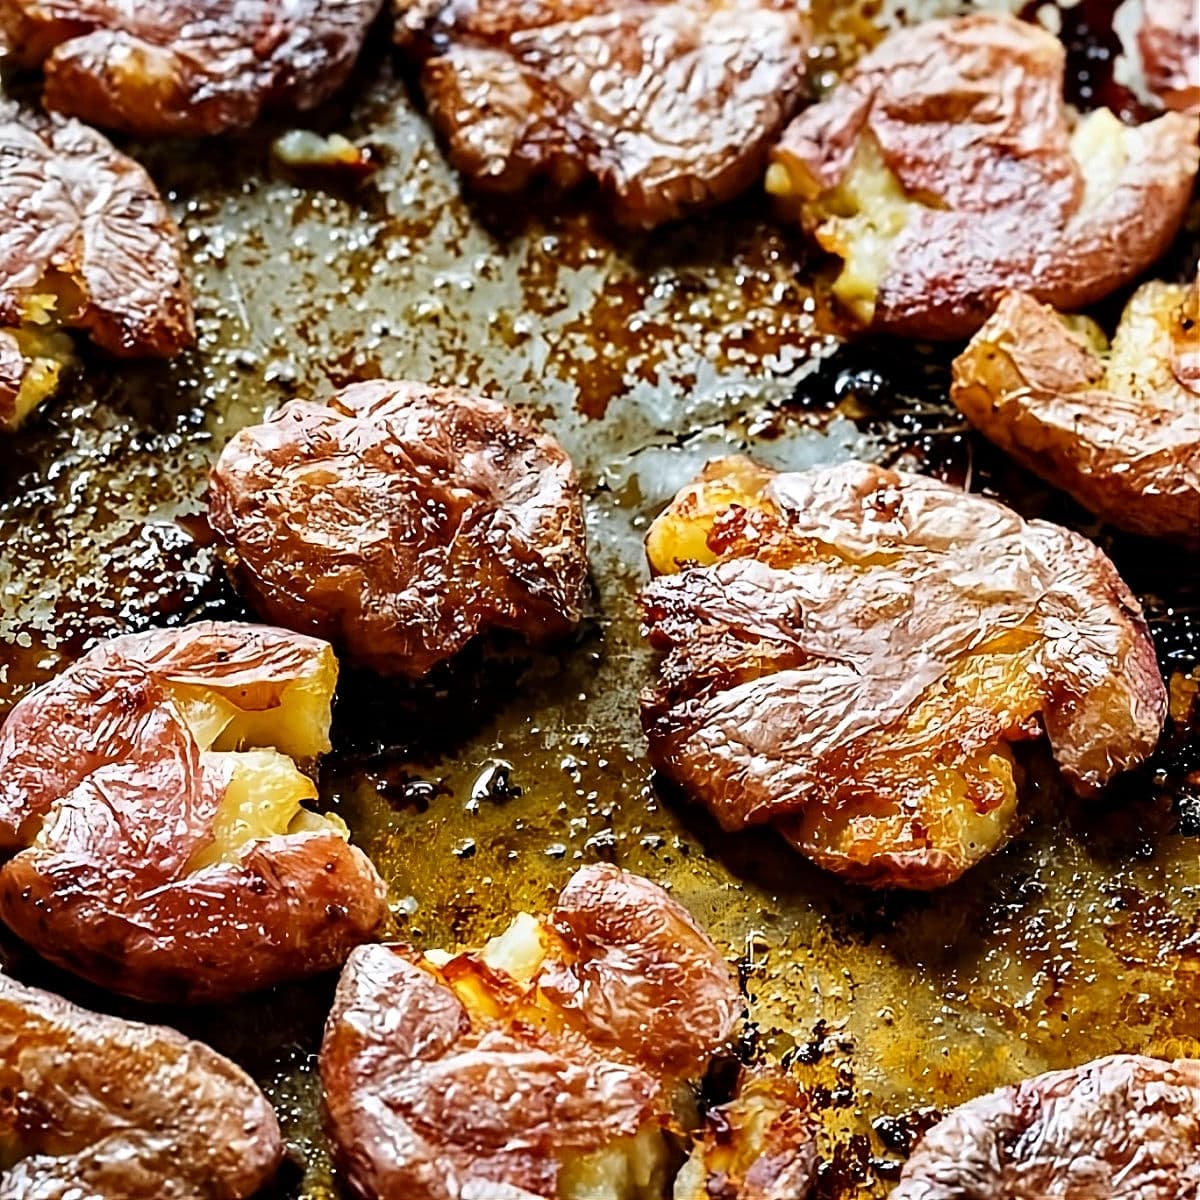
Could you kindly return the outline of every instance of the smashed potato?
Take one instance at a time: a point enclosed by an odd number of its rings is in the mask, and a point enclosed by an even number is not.
[[[1164,720],[1166,695],[1141,610],[1104,555],[1085,538],[1042,521],[1027,522],[1002,505],[931,479],[860,463],[782,475],[739,458],[713,461],[655,522],[646,541],[654,579],[640,595],[646,637],[665,654],[657,683],[642,695],[642,717],[654,766],[710,808],[727,830],[769,821],[820,866],[866,884],[921,888],[942,887],[1005,842],[1016,826],[1020,779],[1010,744],[1045,732],[1062,773],[1085,796],[1153,751]]]
[[[1136,49],[1147,89],[1167,108],[1194,113],[1200,112],[1200,15],[1193,0],[1132,0],[1138,9],[1136,25]]]
[[[1015,459],[1073,497],[1104,520],[1135,533],[1172,539],[1200,548],[1200,283],[1189,286],[1154,282],[1140,287],[1127,305],[1111,345],[1097,354],[1085,334],[1068,327],[1055,311],[1020,293],[1008,294],[954,365],[951,398],[971,423]]]
[[[809,35],[801,6],[785,0],[545,0],[520,4],[499,0],[396,0],[398,41],[419,64],[421,85],[433,124],[445,140],[450,161],[476,189],[493,194],[513,194],[541,180],[566,191],[588,178],[596,182],[616,222],[647,229],[732,198],[760,177],[769,147],[801,102]]]
[[[668,1132],[694,1122],[693,1083],[731,1033],[742,1006],[725,961],[684,909],[653,883],[610,866],[590,866],[576,872],[547,918],[522,915],[478,952],[419,954],[404,947],[376,945],[357,949],[346,964],[326,1028],[320,1063],[331,1135],[340,1169],[358,1194],[372,1199],[419,1195],[427,1200],[490,1200],[500,1196],[562,1200],[662,1200],[675,1163]]]
[[[1133,1055],[1114,1055],[1071,1069],[1048,1073],[982,1096],[957,1108],[922,1137],[905,1167],[890,1200],[1044,1200],[1188,1200],[1200,1194],[1200,1060],[1165,1061]]]
[[[349,76],[370,26],[383,0],[159,0],[136,4],[125,0],[0,0],[0,48],[12,64],[44,70],[44,105],[98,125],[142,136],[209,135],[250,125],[265,111],[300,111],[314,108],[338,90]]]
[[[83,330],[106,352],[120,356],[171,356],[194,340],[192,302],[183,271],[179,231],[149,176],[136,162],[116,150],[105,138],[77,122],[34,114],[0,98],[0,431],[16,429],[35,407],[56,391],[63,369],[73,363],[73,344],[63,329]]]
[[[1200,160],[1197,119],[1172,112],[1139,127],[1126,127],[1106,109],[1073,119],[1063,102],[1064,50],[1051,34],[1004,14],[981,13],[931,22],[893,33],[849,72],[831,96],[797,116],[773,151],[766,186],[811,231],[821,246],[844,261],[833,291],[859,325],[929,339],[967,337],[981,326],[1003,290],[1021,290],[1063,308],[1085,307],[1132,279],[1163,253],[1183,220]]]
[[[209,1048],[172,1030],[90,1012],[51,994],[0,976],[0,1200],[197,1200],[201,1197],[244,1200],[259,1193],[275,1174],[284,1154],[276,1116],[260,1090],[241,1069]]]
[[[337,663],[327,644],[280,630],[233,623],[204,622],[179,630],[160,630],[106,641],[14,708],[0,732],[0,850],[13,855],[0,871],[0,918],[45,958],[98,984],[138,999],[171,1002],[213,1001],[340,965],[352,947],[371,937],[385,919],[385,887],[365,855],[349,843],[345,823],[304,807],[317,796],[312,780],[298,768],[325,752]]]
[[[488,629],[515,630],[535,642],[568,633],[580,620],[588,581],[582,499],[572,463],[557,442],[510,406],[461,391],[413,383],[379,381],[352,385],[324,404],[293,400],[266,423],[242,430],[228,443],[212,472],[209,499],[210,524],[227,545],[230,574],[258,611],[271,621],[329,639],[350,658],[383,673],[421,677]]]

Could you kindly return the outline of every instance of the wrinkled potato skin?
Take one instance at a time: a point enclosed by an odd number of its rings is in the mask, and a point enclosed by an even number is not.
[[[593,865],[577,872],[542,927],[547,957],[527,984],[488,966],[477,954],[459,953],[439,968],[404,947],[375,945],[355,950],[342,973],[319,1060],[330,1132],[340,1170],[358,1194],[368,1198],[419,1196],[426,1200],[490,1200],[494,1197],[554,1200],[562,1158],[591,1153],[648,1125],[670,1122],[669,1070],[703,1064],[729,1035],[742,1006],[727,967],[708,938],[660,888],[612,867]],[[638,925],[651,941],[639,946],[635,930],[618,926],[636,900]],[[563,970],[575,963],[582,985],[566,986]],[[664,1037],[654,1046],[641,1031],[643,1022]],[[695,992],[677,990],[683,980],[699,984]],[[665,995],[670,1006],[667,1017],[656,1008]],[[476,998],[469,1009],[455,987]]]
[[[244,429],[229,442],[211,474],[209,520],[230,549],[230,573],[260,614],[273,622],[330,640],[351,659],[382,673],[421,677],[486,629],[512,629],[536,641],[568,633],[580,620],[588,580],[582,501],[573,465],[556,441],[515,410],[494,400],[421,384],[382,381],[352,385],[325,405],[293,400],[265,424]]]
[[[275,1113],[252,1080],[237,1066],[208,1048],[171,1030],[89,1012],[51,994],[0,976],[0,1200],[244,1200],[258,1193],[274,1175],[284,1154]]]
[[[52,330],[60,326],[85,331],[105,352],[124,357],[169,357],[194,341],[191,293],[183,272],[179,230],[150,178],[138,163],[117,151],[103,136],[73,120],[35,114],[0,98],[0,424],[9,418],[24,375],[23,357],[14,335],[2,326]],[[57,298],[44,320],[30,315],[30,306],[42,295]]]
[[[143,1001],[211,1002],[340,965],[352,947],[373,936],[386,915],[384,886],[366,856],[333,833],[321,831],[282,835],[252,842],[240,860],[189,870],[189,859],[213,840],[213,821],[229,779],[227,765],[202,752],[168,691],[168,684],[202,685],[234,698],[249,711],[270,711],[289,684],[307,677],[333,657],[325,644],[283,631],[233,623],[202,622],[184,629],[125,636],[103,644],[14,707],[0,732],[0,850],[15,853],[0,871],[0,919],[48,960],[105,987]]]
[[[1167,108],[1190,113],[1200,113],[1200,15],[1193,0],[1141,0],[1142,18],[1137,33],[1137,45],[1147,86]]]
[[[785,168],[805,203],[801,218],[820,234],[820,210],[809,206],[846,177],[859,144],[870,141],[915,206],[889,249],[875,297],[872,328],[905,336],[950,339],[969,337],[983,324],[1004,290],[1021,290],[1063,309],[1085,308],[1131,280],[1166,251],[1185,214],[1200,159],[1196,145],[1200,121],[1174,112],[1137,127],[1114,126],[1113,136],[1123,146],[1124,162],[1111,173],[1098,154],[1074,158],[1063,94],[1065,54],[1058,38],[1006,14],[978,13],[965,17],[931,21],[893,33],[853,68],[829,98],[799,114],[772,153],[774,163]]]
[[[1148,283],[1132,298],[1121,323],[1136,340],[1137,368],[1131,379],[1110,378],[1106,363],[1065,326],[1053,310],[1020,293],[1008,294],[954,365],[951,398],[969,421],[1012,457],[1115,526],[1138,534],[1175,540],[1200,549],[1200,381],[1190,377],[1182,358],[1200,335],[1195,314],[1197,288]]]
[[[646,229],[732,198],[760,178],[769,146],[801,102],[809,35],[799,6],[783,0],[542,0],[514,5],[502,0],[397,0],[397,39],[421,65],[421,84],[432,122],[445,141],[450,161],[477,190],[509,195],[542,180],[563,191],[590,177],[598,184],[608,211],[619,224]]]
[[[996,1091],[960,1106],[924,1135],[907,1163],[890,1200],[995,1200],[999,1195],[1017,1200],[1099,1200],[1194,1200],[1200,1193],[1200,1060],[1161,1061],[1134,1055],[1115,1055],[1072,1069],[1045,1074]]]
[[[672,1200],[806,1200],[816,1183],[818,1162],[815,1122],[808,1111],[807,1098],[786,1075],[766,1073],[753,1074],[743,1071],[733,1100],[709,1111],[689,1161],[676,1179]]]
[[[1153,646],[1137,603],[1097,547],[1076,534],[1042,522],[1026,522],[998,503],[930,479],[860,463],[782,475],[739,460],[716,460],[661,516],[647,539],[658,576],[641,593],[646,636],[665,655],[656,684],[642,694],[642,717],[654,766],[707,806],[727,830],[769,820],[820,866],[869,885],[931,888],[945,885],[1008,839],[1016,823],[1017,783],[1008,744],[1045,732],[1064,776],[1084,796],[1152,752],[1164,720],[1166,697]],[[707,525],[708,562],[678,564],[665,555],[669,529],[690,516]],[[729,500],[730,480],[748,489],[736,502]],[[710,488],[724,506],[707,503]]]
[[[101,126],[141,136],[196,136],[249,126],[266,110],[310,110],[337,91],[349,76],[369,26],[382,6],[382,0],[165,0],[132,4],[124,0],[0,0],[0,46],[14,65],[43,68],[45,106]]]

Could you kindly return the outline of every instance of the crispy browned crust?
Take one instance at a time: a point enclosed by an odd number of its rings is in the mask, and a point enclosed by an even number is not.
[[[924,1135],[905,1167],[890,1200],[1043,1200],[1194,1200],[1200,1193],[1200,1062],[1186,1059],[1167,1062],[1134,1055],[1113,1055],[1076,1068],[1048,1073],[985,1095],[958,1108]]]
[[[104,643],[14,707],[0,732],[0,849],[16,853],[0,871],[0,918],[44,957],[103,986],[138,999],[172,1002],[213,1001],[340,965],[352,947],[370,938],[386,918],[385,887],[366,856],[331,832],[291,833],[254,842],[237,863],[220,863],[189,871],[189,859],[212,842],[214,818],[229,779],[227,762],[204,756],[166,689],[167,681],[216,689],[250,710],[270,710],[290,683],[308,675],[328,648],[314,639],[258,626],[205,622],[182,629],[127,636]]]
[[[512,629],[535,641],[566,634],[579,622],[588,579],[582,501],[573,465],[557,442],[526,417],[500,402],[453,389],[383,381],[353,385],[323,405],[293,400],[266,423],[240,431],[226,447],[212,473],[209,504],[212,526],[231,548],[231,574],[260,613],[275,622],[329,639],[351,658],[382,672],[420,677],[486,629]]]
[[[1164,329],[1156,343],[1145,346],[1144,383],[1120,392],[1105,384],[1106,364],[1062,323],[1055,311],[1022,294],[1006,294],[995,312],[954,364],[951,398],[971,423],[1009,454],[1114,526],[1144,535],[1173,539],[1196,549],[1200,541],[1200,382],[1190,379],[1183,358],[1200,332],[1177,294],[1167,304],[1161,319],[1177,336]]]
[[[513,193],[540,179],[567,190],[588,176],[597,182],[612,216],[624,225],[650,227],[731,198],[760,178],[768,148],[800,101],[808,36],[799,6],[782,0],[541,0],[452,0],[435,6],[415,0],[397,0],[398,39],[421,64],[421,83],[433,123],[445,141],[450,162],[479,190]]]
[[[165,0],[133,5],[121,0],[0,0],[0,46],[17,65],[43,68],[45,105],[98,125],[144,136],[212,134],[252,124],[265,111],[303,111],[314,107],[335,92],[347,79],[382,0]]]
[[[717,561],[655,578],[640,595],[648,640],[665,654],[656,683],[642,694],[642,717],[654,765],[709,808],[727,830],[770,820],[821,865],[869,884],[940,887],[1005,840],[1011,821],[964,845],[939,830],[948,778],[980,816],[1002,811],[1006,796],[992,760],[1008,743],[1045,731],[1062,773],[1085,796],[1151,753],[1161,729],[1167,699],[1141,609],[1103,554],[1083,537],[1041,521],[1027,522],[999,503],[928,478],[857,463],[783,475],[733,459],[710,463],[700,481],[757,472],[759,494],[719,515],[707,542]],[[840,830],[842,850],[830,850],[830,830]]]
[[[320,1066],[329,1127],[339,1167],[355,1191],[368,1198],[420,1196],[425,1200],[554,1199],[562,1157],[589,1153],[650,1123],[670,1122],[672,1068],[701,1066],[729,1035],[742,1005],[723,959],[690,917],[656,885],[612,867],[594,865],[576,873],[547,924],[564,938],[527,986],[463,952],[439,968],[402,946],[368,946],[354,951],[343,971],[322,1044]],[[470,1012],[451,987],[466,982],[481,1001]],[[564,987],[564,972],[573,961],[584,986]],[[647,1038],[644,1028],[654,1029],[662,1042]]]
[[[733,1100],[708,1112],[688,1165],[681,1174],[694,1186],[687,1190],[677,1181],[673,1200],[806,1200],[816,1183],[818,1166],[816,1126],[805,1096],[790,1078],[779,1073],[742,1071]]]
[[[0,99],[0,324],[19,325],[24,318],[23,301],[46,290],[61,297],[52,319],[56,323],[84,330],[107,352],[124,356],[171,356],[194,338],[191,292],[183,274],[180,232],[148,175],[136,162],[117,151],[103,136],[73,120],[34,115]]]
[[[1142,0],[1142,19],[1137,32],[1137,43],[1147,87],[1170,109],[1193,113],[1200,112],[1200,15],[1193,0]]]
[[[981,14],[931,22],[892,34],[850,71],[829,99],[804,111],[786,130],[772,157],[813,181],[813,192],[834,187],[845,175],[859,141],[871,137],[908,196],[921,202],[893,243],[875,302],[873,326],[893,333],[932,338],[967,337],[980,327],[1003,290],[1022,290],[1059,308],[1076,309],[1097,301],[1140,273],[1165,251],[1183,219],[1197,170],[1197,119],[1173,113],[1122,133],[1126,159],[1114,178],[1104,180],[1095,197],[1084,194],[1088,165],[1074,161],[1069,148],[1070,127],[1062,92],[1065,58],[1061,43],[1039,28],[1003,14]]]
[[[172,1030],[89,1012],[51,994],[0,976],[0,1148],[9,1166],[0,1169],[0,1200],[61,1200],[82,1196],[92,1200],[245,1200],[271,1181],[284,1153],[276,1116],[260,1090],[241,1069],[209,1048]]]

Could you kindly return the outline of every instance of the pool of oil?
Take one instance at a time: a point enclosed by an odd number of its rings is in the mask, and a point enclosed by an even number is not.
[[[99,639],[123,631],[242,612],[222,579],[199,518],[207,468],[230,434],[295,395],[320,395],[358,378],[401,376],[480,388],[534,408],[571,451],[587,487],[594,602],[578,638],[544,654],[510,644],[479,646],[420,688],[344,676],[321,790],[389,880],[395,935],[426,945],[478,942],[520,908],[540,910],[580,863],[610,860],[661,881],[703,921],[738,967],[751,1013],[745,1052],[781,1059],[812,1092],[822,1123],[821,1200],[884,1198],[915,1135],[937,1112],[998,1084],[1116,1050],[1200,1055],[1200,761],[1192,671],[1200,660],[1200,602],[1194,561],[1109,532],[972,437],[946,402],[948,350],[882,341],[843,344],[820,289],[821,264],[754,199],[646,238],[617,235],[581,200],[500,213],[465,199],[385,47],[374,47],[345,95],[310,122],[370,145],[380,168],[364,186],[286,176],[271,161],[271,126],[215,144],[134,146],[169,198],[184,231],[198,301],[199,347],[171,364],[116,365],[92,355],[61,397],[28,430],[0,444],[0,713]],[[647,522],[707,458],[733,448],[794,468],[857,456],[920,467],[1097,536],[1146,604],[1173,693],[1173,720],[1156,761],[1086,805],[1065,797],[1043,752],[1029,754],[1025,831],[1002,853],[936,894],[875,893],[850,887],[806,864],[767,831],[731,837],[655,779],[647,766],[635,701],[654,664],[639,637],[633,598],[646,573],[640,545]],[[273,1197],[324,1200],[340,1196],[321,1133],[314,1061],[333,980],[315,980],[214,1010],[149,1011],[80,985],[4,942],[5,968],[105,1010],[169,1021],[242,1061],[275,1101],[293,1153]],[[829,3],[816,13],[815,86],[897,15]],[[1183,278],[1195,260],[1196,220],[1164,269]]]

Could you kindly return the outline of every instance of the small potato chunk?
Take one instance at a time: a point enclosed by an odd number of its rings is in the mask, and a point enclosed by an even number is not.
[[[831,96],[797,116],[773,151],[766,187],[844,265],[833,290],[857,324],[928,339],[967,337],[983,324],[1002,290],[1022,290],[1063,308],[1084,307],[1133,279],[1163,253],[1183,220],[1200,160],[1196,144],[1200,120],[1173,112],[1139,127],[1126,127],[1106,109],[1073,119],[1063,101],[1064,49],[1050,33],[1005,14],[977,13],[966,17],[931,21],[891,34],[848,73]]]
[[[654,765],[709,808],[727,830],[769,821],[819,865],[865,884],[925,888],[944,886],[1006,841],[1015,827],[1020,782],[1009,744],[1045,732],[1065,778],[1085,796],[1152,752],[1164,721],[1166,697],[1150,638],[1138,605],[1099,550],[1080,536],[1041,521],[1027,522],[1000,504],[930,479],[859,463],[783,475],[734,458],[713,461],[655,522],[646,539],[652,568],[660,574],[641,593],[645,634],[665,655],[657,683],[642,696],[642,717]]]
[[[1188,1200],[1200,1195],[1200,1061],[1183,1059],[1170,1062],[1133,1055],[1112,1055],[1071,1069],[1048,1073],[979,1097],[954,1110],[920,1139],[891,1195],[891,1200],[1081,1200]]]
[[[1131,0],[1135,8],[1136,49],[1147,89],[1167,108],[1185,112],[1200,113],[1200,14],[1193,0]]]
[[[0,976],[0,1200],[197,1200],[201,1197],[247,1200],[271,1181],[283,1157],[283,1144],[275,1115],[261,1091],[241,1069],[209,1048],[169,1029],[92,1013],[51,994]]]
[[[951,397],[967,419],[1004,451],[1113,525],[1136,533],[1173,539],[1196,549],[1200,543],[1200,282],[1189,287],[1156,282],[1140,287],[1126,307],[1110,349],[1099,355],[1052,310],[1020,292],[1005,295],[996,311],[954,363]]]
[[[56,391],[62,370],[73,362],[73,344],[63,329],[83,330],[105,351],[122,357],[171,356],[192,342],[194,334],[191,295],[183,273],[180,233],[152,181],[139,164],[116,150],[105,138],[75,121],[36,114],[0,97],[0,432],[16,429],[35,407]]]
[[[807,1109],[807,1099],[785,1075],[743,1072],[735,1097],[728,1103],[709,1111],[691,1155],[675,1179],[672,1200],[805,1200],[815,1183],[817,1167],[815,1124]]]
[[[452,389],[383,381],[351,385],[324,405],[294,400],[264,424],[243,430],[228,443],[212,473],[209,502],[211,525],[227,544],[230,574],[261,614],[276,623],[327,638],[349,657],[382,673],[421,677],[487,629],[507,629],[537,641],[569,632],[580,620],[588,578],[582,500],[572,463],[557,442],[517,411],[499,402]]]
[[[250,126],[264,113],[311,110],[335,93],[348,78],[382,0],[157,0],[0,0],[0,49],[11,64],[44,71],[43,101],[47,108],[139,136],[197,136]]]
[[[728,1039],[742,1006],[725,961],[684,909],[653,883],[607,865],[577,871],[546,919],[523,914],[479,952],[417,954],[402,946],[359,947],[346,964],[325,1033],[320,1064],[331,1136],[340,1168],[356,1193],[370,1200],[420,1196],[425,1200],[663,1200],[675,1159],[666,1133],[679,1125],[687,1083],[699,1079],[713,1053]]]
[[[172,1002],[214,1001],[341,965],[351,948],[371,937],[385,919],[385,887],[363,852],[349,845],[345,823],[304,808],[317,791],[296,763],[312,764],[326,749],[337,663],[328,644],[281,630],[234,623],[208,623],[123,637],[101,645],[15,707],[0,732],[0,849],[13,855],[0,871],[0,918],[44,957],[95,982],[137,999]]]

